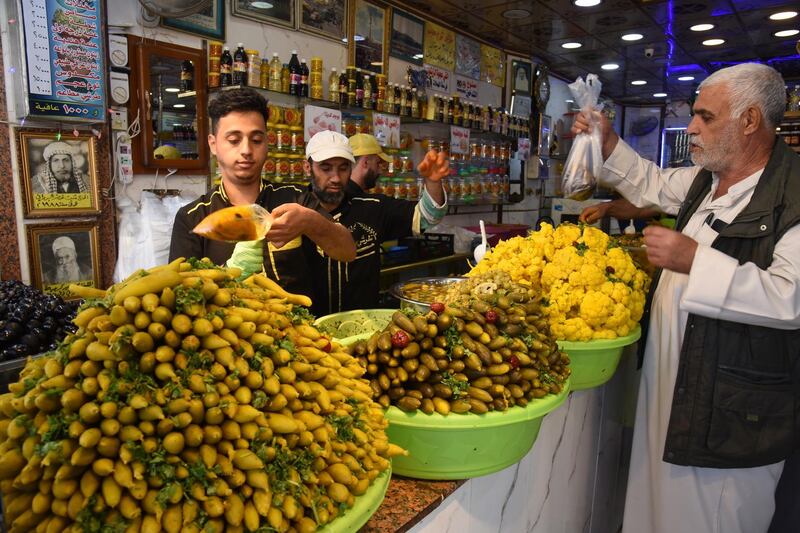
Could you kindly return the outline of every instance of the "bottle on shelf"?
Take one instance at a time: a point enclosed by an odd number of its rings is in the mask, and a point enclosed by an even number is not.
[[[237,48],[233,56],[232,85],[247,85],[247,56],[242,43],[237,43]]]
[[[297,50],[292,50],[291,57],[289,63],[290,82],[289,89],[289,94],[297,96],[300,96],[301,90],[300,86],[302,77],[300,63],[297,54]]]
[[[273,52],[271,61],[269,63],[269,83],[268,88],[273,91],[280,92],[281,90],[281,73],[283,66],[280,60],[277,52]]]
[[[411,111],[410,116],[414,118],[420,118],[420,103],[418,99],[419,98],[418,93],[416,88],[411,89]]]
[[[364,75],[363,80],[363,98],[362,102],[365,109],[373,109],[373,98],[372,100],[373,91],[372,82],[369,75]]]
[[[401,95],[401,89],[399,84],[394,84],[394,97],[393,114],[397,115],[401,115],[401,106],[402,102]]]
[[[348,78],[345,70],[339,75],[339,92],[338,90],[339,98],[339,104],[343,106],[348,104]]]
[[[328,82],[328,100],[332,102],[339,102],[339,76],[335,67],[332,67]]]
[[[180,88],[181,92],[185,92],[194,90],[194,65],[191,60],[185,59],[181,64],[180,84]]]
[[[403,86],[403,91],[405,94],[405,103],[403,107],[403,115],[407,117],[411,117],[412,113],[412,92],[410,87]]]
[[[220,61],[220,86],[224,87],[232,85],[232,71],[233,59],[228,46],[224,46]]]
[[[386,90],[385,111],[388,113],[394,113],[394,84],[390,83],[387,86]]]
[[[260,77],[260,81],[259,86],[263,89],[269,89],[270,61],[266,58],[262,58],[261,62]]]
[[[290,92],[291,86],[291,72],[288,64],[283,64],[281,71],[281,82],[280,91],[287,94]]]
[[[364,106],[364,95],[365,91],[364,84],[364,77],[363,77],[360,69],[356,69],[355,88],[355,106],[360,108]]]
[[[300,64],[300,95],[305,97],[309,96],[309,69],[305,58],[302,58]]]

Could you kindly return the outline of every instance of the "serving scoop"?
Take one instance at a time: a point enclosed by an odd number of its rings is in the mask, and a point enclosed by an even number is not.
[[[481,219],[479,222],[481,231],[482,238],[482,242],[474,249],[474,257],[476,264],[480,262],[490,248],[488,244],[485,227],[485,222]]]

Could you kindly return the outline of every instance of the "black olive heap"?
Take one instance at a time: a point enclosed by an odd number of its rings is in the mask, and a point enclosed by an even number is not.
[[[55,349],[57,345],[67,334],[75,331],[75,327],[71,322],[76,310],[74,306],[57,297],[45,294],[37,289],[15,280],[0,281],[0,361],[22,358]]]

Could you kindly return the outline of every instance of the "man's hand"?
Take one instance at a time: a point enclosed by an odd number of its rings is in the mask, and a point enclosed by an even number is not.
[[[591,133],[595,125],[599,125],[602,142],[602,154],[604,161],[610,156],[617,144],[619,137],[614,130],[610,122],[606,116],[598,111],[592,111],[590,116],[586,111],[582,111],[576,115],[571,131],[574,136],[580,133]]]
[[[582,211],[579,217],[579,221],[587,224],[591,224],[605,217],[609,209],[611,202],[603,202],[587,207]]]
[[[449,161],[444,152],[437,153],[435,150],[429,150],[422,162],[418,165],[417,169],[422,176],[428,181],[439,181],[445,176],[449,175]]]
[[[640,208],[636,207],[630,202],[622,198],[610,201],[599,203],[584,209],[579,216],[579,221],[589,224],[593,223],[607,216],[610,216],[619,219],[648,219],[660,215],[659,211],[654,209]]]
[[[266,235],[266,239],[273,243],[276,248],[280,248],[298,236],[307,232],[307,225],[310,217],[313,211],[296,203],[288,203],[277,206],[271,213],[273,217],[273,222],[269,232]]]
[[[651,264],[679,273],[689,274],[698,245],[696,241],[681,233],[661,226],[649,226],[643,230],[644,237],[643,241],[646,248],[647,257]]]

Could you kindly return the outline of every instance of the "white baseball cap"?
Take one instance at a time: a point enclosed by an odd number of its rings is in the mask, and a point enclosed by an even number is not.
[[[355,160],[352,149],[346,136],[340,133],[326,130],[316,133],[308,142],[306,146],[306,157],[311,159],[316,162],[321,162],[330,159],[340,157],[355,163]]]

